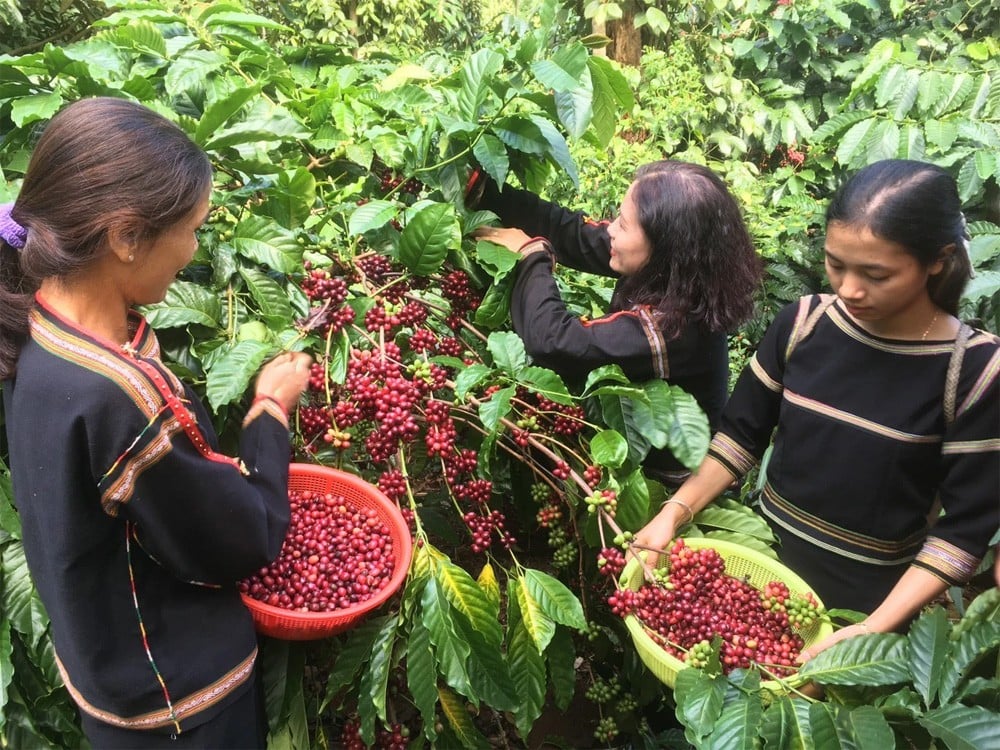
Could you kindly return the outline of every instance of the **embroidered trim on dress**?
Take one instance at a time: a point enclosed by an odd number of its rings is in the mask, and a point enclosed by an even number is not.
[[[916,444],[932,444],[941,443],[942,435],[918,435],[894,429],[850,413],[827,405],[821,402],[800,395],[785,389],[783,398],[790,403],[800,408],[858,428],[863,430],[905,443]]]
[[[751,470],[758,462],[757,458],[729,436],[719,432],[712,438],[708,453],[719,461],[737,478],[741,477]]]
[[[766,483],[761,496],[761,509],[763,513],[788,531],[822,548],[841,556],[879,566],[894,566],[909,562],[915,558],[926,538],[926,529],[922,529],[901,540],[885,540],[850,530],[831,523],[796,506],[778,494],[770,484]]]
[[[939,538],[929,537],[924,544],[916,559],[914,564],[926,570],[950,585],[960,585],[970,578],[975,572],[979,564],[980,560],[957,546]]]
[[[638,307],[637,312],[651,349],[653,370],[657,377],[664,379],[669,378],[669,367],[668,354],[662,331],[656,323],[649,307]]]
[[[1000,373],[1000,349],[997,350],[982,371],[961,405],[957,411],[956,416],[963,414],[975,405],[996,382]]]
[[[758,360],[756,352],[749,362],[751,371],[761,383],[765,387],[775,393],[780,393],[783,389],[783,384],[770,377]]]

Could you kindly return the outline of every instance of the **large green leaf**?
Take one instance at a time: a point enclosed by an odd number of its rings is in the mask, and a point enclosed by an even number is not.
[[[815,746],[812,740],[809,704],[784,695],[774,701],[763,714],[763,719],[759,734],[764,738],[767,747],[782,748],[788,750],[812,750]]]
[[[357,207],[351,214],[348,223],[348,231],[353,235],[363,234],[371,230],[381,228],[390,222],[400,210],[396,203],[384,200],[370,200]]]
[[[540,118],[536,119],[526,119],[522,117],[507,117],[498,119],[493,126],[493,133],[508,146],[522,152],[530,154],[544,154],[549,146],[549,142],[545,137],[541,129],[541,122],[549,122]]]
[[[531,115],[531,121],[548,146],[548,156],[572,181],[575,186],[579,186],[579,176],[577,167],[564,137],[552,122],[538,115]]]
[[[483,634],[477,630],[475,625],[461,617],[455,617],[456,631],[469,644],[470,650],[468,668],[473,694],[470,698],[476,707],[481,702],[498,711],[511,711],[516,709],[520,702],[518,692],[511,678],[509,667],[503,652],[498,644],[488,643]]]
[[[231,25],[254,29],[259,28],[275,30],[290,30],[289,27],[257,14],[235,11],[220,11],[211,14],[208,18],[202,17],[206,26]]]
[[[399,250],[399,260],[415,274],[425,276],[437,271],[441,266],[450,250],[461,246],[461,229],[453,207],[446,203],[434,203],[421,210],[408,222],[401,235]]]
[[[392,655],[399,623],[398,615],[393,615],[386,618],[372,644],[372,649],[360,679],[358,694],[358,710],[361,722],[361,734],[368,744],[374,743],[376,718],[383,722],[387,722],[386,705],[387,691],[390,672],[393,666]]]
[[[593,86],[592,79],[589,69],[585,69],[578,86],[569,91],[555,93],[556,110],[560,121],[572,138],[581,138],[586,131],[592,120],[593,112]]]
[[[488,329],[493,329],[503,326],[510,318],[510,302],[513,285],[513,278],[509,276],[489,287],[474,315],[474,322],[481,327]]]
[[[493,358],[495,366],[510,376],[515,377],[527,364],[527,357],[523,342],[515,332],[491,332],[487,342],[487,346]]]
[[[494,392],[490,397],[479,404],[478,413],[480,421],[489,432],[493,432],[499,428],[501,419],[505,418],[511,411],[511,401],[516,391],[514,385]]]
[[[429,633],[439,671],[447,683],[464,695],[469,695],[471,691],[467,666],[470,649],[468,644],[456,634],[449,603],[435,577],[430,577],[425,584],[421,599],[421,610],[422,620]]]
[[[950,625],[942,607],[936,607],[922,614],[910,628],[908,645],[910,670],[913,676],[913,685],[922,697],[925,706],[931,706],[936,697],[941,677],[951,653],[951,643],[948,637]]]
[[[477,140],[473,147],[473,153],[479,163],[497,184],[501,186],[505,183],[510,164],[506,149],[502,141],[494,135],[486,133]]]
[[[540,658],[550,642],[556,629],[556,625],[552,618],[547,614],[528,589],[523,577],[510,577],[508,587],[516,601],[523,627],[528,634]]]
[[[677,703],[676,716],[697,738],[703,738],[711,734],[723,710],[723,701],[727,687],[727,681],[723,676],[712,677],[699,669],[682,669],[677,673],[674,694]]]
[[[258,306],[261,315],[271,328],[277,329],[290,325],[293,319],[294,314],[286,292],[274,279],[257,269],[249,268],[241,268],[240,273],[246,283],[251,295]]]
[[[203,146],[216,131],[224,125],[252,99],[260,94],[260,86],[256,84],[247,86],[241,86],[225,96],[213,102],[205,109],[195,131],[194,138],[199,145]]]
[[[650,488],[641,469],[637,468],[620,480],[615,518],[620,527],[627,530],[638,530],[649,518],[650,494]]]
[[[221,407],[234,401],[246,394],[251,381],[259,370],[263,362],[273,350],[271,346],[262,342],[245,340],[238,343],[223,353],[213,364],[207,374],[206,383],[206,396],[213,410],[217,410]]]
[[[430,741],[434,740],[435,710],[437,699],[437,674],[429,631],[418,619],[412,623],[407,643],[406,656],[406,677],[408,690],[421,717],[425,736]]]
[[[702,747],[713,750],[756,750],[758,745],[758,733],[763,709],[759,693],[753,693],[744,700],[731,702],[725,706],[715,725],[714,731]]]
[[[164,78],[164,85],[168,94],[173,97],[184,96],[203,91],[207,81],[213,73],[223,67],[227,61],[223,55],[217,52],[203,49],[189,49],[180,53],[171,63]]]
[[[820,750],[882,750],[893,747],[895,743],[892,729],[886,719],[878,709],[872,706],[861,706],[852,709],[833,702],[819,702],[809,705],[809,726],[812,743]]]
[[[324,710],[341,691],[355,683],[360,670],[370,655],[375,639],[381,631],[386,618],[372,618],[347,633],[327,678],[327,683],[324,697],[320,705],[320,711]]]
[[[1,572],[0,579],[3,583],[0,593],[4,613],[14,630],[21,634],[32,647],[36,646],[47,631],[49,619],[31,579],[21,542],[10,542],[3,547],[0,557]]]
[[[192,323],[212,327],[218,326],[222,313],[222,307],[220,297],[209,289],[197,283],[177,280],[168,289],[163,302],[143,307],[142,311],[151,327],[160,329],[185,326]]]
[[[980,623],[992,621],[1000,621],[1000,588],[993,587],[981,593],[969,604],[960,621],[953,626],[951,633],[951,639],[957,639],[964,633]]]
[[[597,465],[613,468],[619,468],[628,457],[628,444],[624,437],[616,430],[604,429],[596,433],[590,441],[590,453],[593,460]]]
[[[575,401],[565,384],[561,376],[551,370],[535,366],[527,366],[517,372],[517,382],[531,391],[537,393],[556,403],[566,405],[572,405]]]
[[[526,569],[523,574],[522,585],[543,612],[555,622],[580,630],[586,627],[586,620],[581,603],[575,594],[560,581],[548,574],[536,569]]]
[[[956,704],[951,704],[928,712],[917,721],[932,735],[942,740],[949,750],[995,750],[1000,747],[1000,736],[997,731],[1000,724],[1000,715],[980,707],[973,707]]]
[[[696,469],[706,454],[711,436],[707,418],[694,398],[678,386],[672,386],[661,380],[654,380],[643,384],[649,402],[631,400],[630,418],[636,429],[656,447],[665,447],[688,468]]]
[[[470,750],[490,750],[490,745],[476,728],[465,702],[456,694],[444,686],[440,686],[438,690],[438,696],[442,712],[455,736],[457,744],[446,743],[446,746],[459,747]]]
[[[942,703],[949,702],[970,669],[986,654],[996,649],[1000,643],[1000,621],[983,621],[964,631],[952,646],[951,658],[946,664],[939,690],[939,698]]]
[[[704,508],[695,516],[694,523],[699,526],[710,526],[744,534],[772,543],[776,541],[775,537],[770,527],[762,517],[746,506],[732,507],[722,507],[716,503],[711,503]]]
[[[615,430],[626,438],[629,448],[629,460],[636,465],[646,456],[651,446],[650,440],[642,430],[640,425],[631,418],[633,404],[637,399],[633,397],[633,393],[644,399],[644,394],[640,392],[636,394],[635,389],[628,385],[628,393],[611,393],[603,392],[598,396],[603,420],[608,427]],[[626,386],[601,386],[602,390],[622,388]]]
[[[491,600],[466,570],[442,556],[436,559],[433,570],[441,590],[453,608],[464,615],[470,623],[483,637],[489,646],[499,650],[502,640],[502,632],[499,620],[499,604]]]
[[[835,644],[807,662],[799,672],[799,676],[822,683],[837,685],[889,685],[905,683],[911,679],[908,665],[907,640],[904,636],[893,634],[876,634],[849,638]]]
[[[558,627],[545,653],[545,658],[548,669],[550,682],[556,707],[563,711],[569,707],[575,691],[576,681],[576,651],[571,630]]]
[[[303,249],[296,240],[294,235],[267,217],[257,216],[248,216],[236,225],[231,244],[241,255],[283,273],[291,274],[301,271]]]
[[[503,57],[496,51],[485,49],[480,49],[472,55],[462,68],[460,72],[460,89],[458,97],[459,113],[466,121],[473,122],[479,120],[479,109],[488,93],[492,77],[499,71],[503,64]]]
[[[574,44],[557,50],[550,59],[535,61],[531,66],[532,71],[543,86],[556,92],[570,92],[579,86],[587,68],[588,52],[582,44]]]
[[[11,625],[6,616],[0,615],[0,709],[8,704],[8,688],[14,678],[14,667],[11,661],[12,650],[11,633]],[[6,717],[4,711],[0,710],[0,735],[3,731]]]
[[[316,179],[306,167],[298,167],[280,173],[276,182],[268,191],[266,200],[261,208],[261,212],[273,218],[282,226],[288,228],[302,227],[310,217],[316,198]]]
[[[515,722],[523,738],[526,738],[532,726],[542,711],[546,692],[544,659],[537,647],[535,639],[527,627],[521,613],[519,603],[522,597],[520,581],[511,577],[508,581],[507,629],[508,633],[508,661],[513,682],[522,701],[515,711]]]

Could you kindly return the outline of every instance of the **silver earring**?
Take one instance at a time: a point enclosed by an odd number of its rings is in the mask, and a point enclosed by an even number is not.
[[[134,260],[134,256],[133,254],[129,254],[128,257],[128,262],[133,262]]]

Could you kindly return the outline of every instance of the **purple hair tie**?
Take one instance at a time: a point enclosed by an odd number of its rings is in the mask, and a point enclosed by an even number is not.
[[[13,248],[19,250],[23,248],[25,244],[27,236],[27,229],[12,218],[11,213],[14,203],[8,203],[6,204],[0,204],[0,238]]]

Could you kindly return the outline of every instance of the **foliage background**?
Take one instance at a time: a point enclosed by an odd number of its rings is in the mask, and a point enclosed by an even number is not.
[[[666,156],[705,163],[723,175],[741,201],[768,271],[756,318],[732,336],[732,366],[738,371],[780,305],[822,287],[822,210],[843,174],[887,155],[926,159],[950,168],[959,183],[973,235],[974,278],[963,303],[963,316],[995,332],[1000,328],[1000,23],[990,2],[831,0],[636,3],[590,2],[443,3],[424,0],[252,3],[0,2],[0,173],[0,201],[14,197],[34,131],[66,101],[97,94],[134,97],[178,120],[209,153],[218,167],[213,214],[196,261],[161,306],[148,310],[174,368],[203,391],[224,440],[231,442],[244,407],[240,398],[261,360],[281,346],[306,347],[323,356],[334,385],[342,384],[352,347],[373,345],[355,332],[323,339],[297,324],[311,309],[301,287],[305,261],[346,277],[359,258],[382,253],[428,285],[417,296],[448,311],[440,286],[451,269],[464,269],[485,297],[461,332],[471,373],[447,392],[470,428],[460,438],[473,448],[519,529],[520,546],[473,559],[463,552],[468,532],[453,520],[452,497],[427,491],[415,505],[425,543],[399,604],[349,636],[310,646],[269,643],[264,648],[273,748],[302,748],[335,744],[345,714],[356,714],[366,743],[384,742],[382,726],[407,724],[413,742],[445,747],[538,742],[537,717],[584,702],[596,745],[810,747],[908,743],[918,747],[988,747],[998,710],[996,601],[984,598],[958,623],[932,610],[910,634],[854,644],[809,667],[829,688],[828,702],[762,701],[747,675],[728,680],[690,673],[681,704],[655,684],[634,657],[622,629],[600,606],[607,587],[593,569],[596,551],[605,544],[584,512],[563,538],[537,526],[530,485],[543,478],[556,486],[568,515],[584,510],[585,485],[552,483],[549,457],[531,451],[513,460],[500,449],[526,411],[483,411],[486,385],[584,405],[588,424],[576,441],[539,443],[569,458],[575,472],[596,463],[619,496],[618,523],[637,529],[664,490],[636,474],[644,427],[683,444],[694,462],[704,438],[680,396],[598,372],[582,397],[525,361],[505,315],[511,260],[466,239],[486,217],[464,213],[459,194],[471,164],[595,216],[611,216],[637,165]],[[9,747],[78,747],[83,741],[57,676],[45,615],[28,577],[5,471],[0,489],[3,615],[0,619],[0,737]],[[773,540],[749,512],[755,491],[752,483],[700,520],[694,533],[735,534],[766,549]],[[561,280],[566,298],[582,312],[598,312],[608,299],[607,280],[576,275]],[[634,67],[597,55],[604,34],[640,33],[645,44]],[[361,455],[320,450],[309,459],[349,466],[376,480],[375,466]],[[350,288],[359,321],[382,298],[361,280]],[[382,186],[384,175],[421,181],[415,196]],[[672,425],[636,422],[652,402]],[[960,611],[977,590],[953,593]]]

